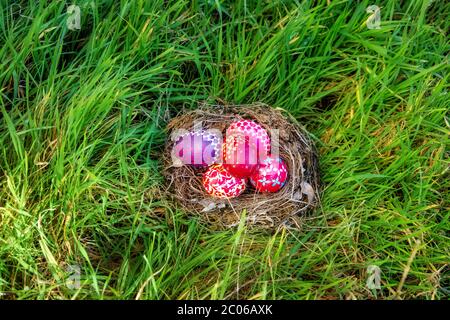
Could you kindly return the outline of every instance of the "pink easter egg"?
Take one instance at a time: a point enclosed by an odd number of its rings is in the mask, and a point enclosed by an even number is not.
[[[223,147],[223,153],[224,167],[232,174],[240,178],[249,177],[257,168],[259,163],[265,159],[270,149],[270,139],[265,129],[255,122],[250,120],[241,120],[232,123],[227,129]]]
[[[253,174],[249,177],[250,182],[257,191],[262,192],[276,192],[280,190],[285,184],[287,180],[288,176],[288,171],[286,163],[279,157],[275,157],[271,155],[269,155]]]
[[[174,145],[173,150],[174,154],[183,164],[197,166],[205,166],[213,164],[219,160],[222,147],[222,143],[220,135],[202,130],[189,132],[179,136]]]

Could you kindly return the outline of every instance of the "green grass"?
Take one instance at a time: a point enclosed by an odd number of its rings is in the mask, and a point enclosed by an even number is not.
[[[397,299],[449,299],[450,225],[448,52],[450,48],[448,40],[450,4],[444,0],[377,1],[161,1],[13,1],[0,0],[0,292],[12,299],[229,299]],[[164,129],[169,117],[185,109],[194,109],[200,101],[218,99],[236,103],[264,102],[288,110],[311,132],[319,149],[323,188],[322,203],[317,211],[305,218],[302,230],[281,230],[274,234],[254,233],[242,227],[226,231],[212,231],[159,196],[162,185],[160,155],[166,136]],[[74,3],[81,7],[81,31],[70,31],[66,26],[67,6]],[[366,7],[374,3],[381,7],[381,29],[368,30]],[[366,288],[367,266],[378,265],[382,272],[381,290]],[[67,266],[78,265],[81,271],[80,289],[67,287]]]

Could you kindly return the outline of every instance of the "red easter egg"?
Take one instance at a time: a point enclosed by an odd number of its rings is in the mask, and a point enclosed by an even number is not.
[[[215,163],[219,159],[222,146],[221,137],[217,134],[201,130],[187,133],[179,136],[174,145],[173,150],[174,155],[184,164],[196,166],[206,166]]]
[[[249,177],[257,168],[259,163],[265,159],[270,148],[270,139],[265,129],[253,121],[249,120],[240,120],[242,121],[233,122],[226,131],[226,135],[223,146],[223,163],[225,168],[233,175],[240,178]]]
[[[257,162],[256,158],[250,156],[255,154],[255,148],[249,144],[242,144],[238,147],[236,147],[237,144],[235,139],[231,144],[230,140],[225,140],[223,147],[223,167],[230,173],[234,176],[240,178],[245,178],[250,176],[257,168]]]
[[[257,191],[262,192],[276,192],[280,190],[285,184],[288,177],[288,171],[287,167],[285,163],[281,158],[270,155],[265,160],[258,168],[250,178],[250,181]]]
[[[203,175],[202,183],[205,189],[208,194],[220,198],[231,198],[239,196],[245,190],[246,186],[245,179],[241,179],[233,176],[220,164],[216,164],[209,167],[207,171]]]

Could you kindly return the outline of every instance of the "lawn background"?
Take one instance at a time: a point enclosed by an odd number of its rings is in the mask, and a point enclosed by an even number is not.
[[[336,299],[393,298],[446,299],[449,293],[449,152],[448,39],[450,4],[446,1],[182,1],[0,1],[0,292],[13,299],[223,299]],[[162,185],[160,155],[166,138],[164,128],[169,118],[184,109],[194,109],[200,101],[216,102],[218,98],[234,103],[262,102],[288,110],[311,132],[319,149],[323,191],[321,208],[305,218],[301,231],[283,229],[274,234],[253,233],[242,227],[227,231],[211,231],[159,196]],[[81,31],[69,31],[66,25],[67,6],[75,3],[81,8]],[[365,10],[371,3],[381,7],[381,28],[369,30],[365,23],[369,15]],[[374,265],[381,267],[381,290],[366,288],[367,266]],[[74,268],[81,269],[80,288],[68,286]]]

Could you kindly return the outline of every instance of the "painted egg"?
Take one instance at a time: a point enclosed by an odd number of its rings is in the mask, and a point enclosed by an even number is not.
[[[237,148],[230,152],[229,149],[231,145],[230,143],[226,144],[226,139],[223,146],[223,165],[226,170],[234,176],[238,178],[247,178],[256,170],[258,166],[256,158],[254,159],[250,157],[256,153],[253,146],[247,145],[242,148],[238,150]],[[228,151],[226,146],[226,145],[228,146]]]
[[[287,180],[288,176],[288,170],[285,162],[279,157],[275,157],[270,154],[258,168],[250,178],[250,183],[254,186],[257,191],[262,192],[276,192],[280,190],[285,184]]]
[[[233,175],[240,178],[249,177],[257,168],[259,163],[265,159],[270,149],[270,139],[265,129],[255,122],[250,120],[240,120],[231,124],[227,130],[223,146],[223,155],[224,167]]]
[[[209,167],[207,171],[203,175],[203,185],[207,193],[212,196],[220,198],[231,198],[239,196],[245,190],[246,186],[245,179],[241,179],[233,176],[220,164],[216,164]]]
[[[230,124],[226,131],[226,136],[236,136],[241,138],[238,138],[238,143],[249,143],[256,147],[258,154],[265,157],[269,154],[270,150],[270,145],[271,141],[267,132],[261,125],[251,120],[240,120]],[[246,140],[242,139],[243,136]]]
[[[202,130],[190,132],[179,136],[175,142],[173,149],[173,154],[184,164],[196,166],[203,166],[210,165],[217,162],[220,157],[222,146],[222,140],[220,135],[210,132]]]

